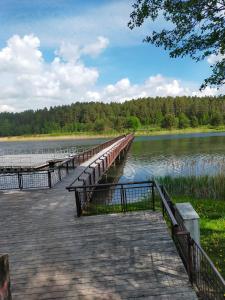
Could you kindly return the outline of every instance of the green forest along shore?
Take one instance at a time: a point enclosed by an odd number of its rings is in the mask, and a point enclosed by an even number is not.
[[[0,113],[0,137],[21,136],[33,136],[37,137],[41,135],[59,136],[72,135],[88,136],[89,137],[93,135],[110,136],[129,131],[137,131],[137,135],[148,135],[152,133],[157,134],[192,132],[200,132],[223,131],[225,127],[225,95],[218,97],[167,97],[145,98],[127,101],[123,103],[83,102],[84,103],[77,102],[70,105],[59,106],[41,109],[35,111],[31,110],[14,113],[4,112]]]

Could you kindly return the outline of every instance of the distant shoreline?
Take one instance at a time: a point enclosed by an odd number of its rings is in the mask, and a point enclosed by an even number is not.
[[[97,133],[81,133],[61,134],[63,135],[57,134],[44,134],[34,135],[20,136],[0,137],[0,142],[5,142],[26,141],[39,141],[58,140],[81,139],[87,139],[108,138],[113,137],[122,134],[124,134],[124,132],[119,133],[108,133],[106,132],[101,134]],[[225,127],[223,126],[224,127],[212,128],[203,127],[193,128],[180,129],[162,130],[157,130],[153,129],[147,130],[140,130],[136,131],[135,136],[151,136],[170,135],[172,134],[177,135],[181,134],[200,133],[212,133],[225,132]]]

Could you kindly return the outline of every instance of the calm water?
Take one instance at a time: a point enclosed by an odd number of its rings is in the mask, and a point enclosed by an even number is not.
[[[118,177],[120,182],[131,181],[147,180],[154,176],[159,176],[170,175],[174,176],[181,175],[183,176],[188,175],[216,174],[225,171],[225,133],[219,133],[215,134],[200,134],[178,135],[172,135],[153,137],[136,137],[125,159],[117,168],[110,171],[109,175],[113,177]],[[35,151],[41,149],[65,149],[72,147],[85,148],[95,145],[104,141],[104,139],[88,139],[86,140],[70,140],[23,142],[5,142],[0,143],[0,151],[9,151],[15,149],[23,151]]]

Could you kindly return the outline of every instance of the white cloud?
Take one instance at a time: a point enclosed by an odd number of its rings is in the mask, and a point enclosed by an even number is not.
[[[207,59],[207,62],[212,65],[215,64],[223,59],[225,59],[225,54],[222,54],[221,53],[217,54],[218,55],[214,54],[210,55]]]
[[[102,101],[106,102],[115,101],[123,101],[136,98],[144,97],[193,95],[203,96],[206,95],[216,95],[222,92],[215,89],[207,88],[202,92],[199,92],[197,85],[179,80],[174,78],[168,78],[160,74],[147,78],[143,83],[137,84],[133,83],[127,78],[123,78],[114,83],[99,88],[97,82],[99,75],[98,69],[86,66],[82,61],[82,55],[99,55],[108,44],[108,40],[100,36],[96,42],[81,46],[77,44],[72,45],[62,44],[61,48],[56,52],[56,55],[52,62],[46,62],[40,50],[40,42],[39,38],[33,35],[26,35],[22,37],[15,35],[8,40],[6,47],[0,50],[0,111],[21,111],[27,109],[34,109],[72,103],[76,101]]]
[[[143,84],[131,84],[130,79],[126,78],[120,80],[113,85],[111,84],[105,87],[102,92],[102,98],[106,101],[123,101],[135,98],[145,97],[148,96],[152,97],[161,96],[168,96],[191,95],[191,88],[186,86],[186,87],[182,86],[182,82],[174,79],[167,78],[159,74],[158,75],[149,77]]]
[[[88,68],[80,61],[73,60],[65,61],[59,56],[56,56],[52,62],[48,63],[44,61],[41,51],[39,49],[40,41],[36,36],[28,35],[22,37],[15,35],[7,41],[7,46],[0,51],[0,87],[1,91],[0,98],[0,106],[1,110],[21,110],[61,104],[70,103],[77,97],[81,100],[87,90],[94,86],[99,76],[98,70],[94,68]]]
[[[102,36],[99,36],[97,39],[97,41],[86,46],[82,49],[81,53],[95,57],[99,55],[104,49],[108,47],[109,43],[109,40],[106,38]]]
[[[84,46],[81,46],[74,43],[68,42],[62,42],[60,47],[58,51],[55,52],[55,54],[60,56],[61,57],[66,61],[71,61],[75,62],[79,60],[83,55],[87,55],[92,57],[96,57],[102,53],[108,46],[110,41],[106,38],[102,36],[98,36],[96,41],[88,44]]]

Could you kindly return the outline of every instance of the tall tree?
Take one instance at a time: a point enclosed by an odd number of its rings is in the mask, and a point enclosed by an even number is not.
[[[143,40],[149,42],[159,47],[169,50],[171,57],[182,57],[188,55],[196,61],[202,60],[211,55],[216,55],[216,59],[215,56],[211,66],[212,70],[212,75],[204,80],[200,88],[203,89],[208,85],[218,87],[225,83],[225,0],[137,0],[133,6],[133,11],[130,16],[130,20],[128,26],[132,29],[141,26],[147,18],[154,22],[158,19],[165,23],[165,28],[160,31],[154,31]],[[163,15],[164,21],[161,20]]]

